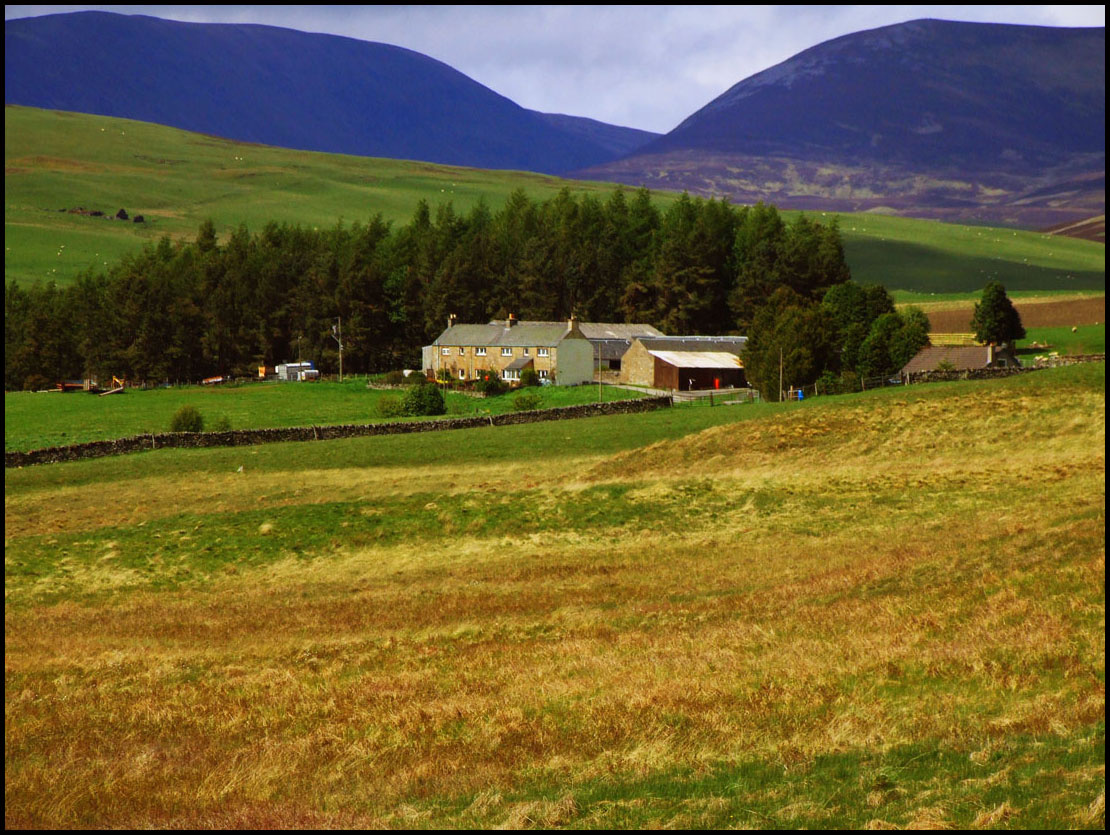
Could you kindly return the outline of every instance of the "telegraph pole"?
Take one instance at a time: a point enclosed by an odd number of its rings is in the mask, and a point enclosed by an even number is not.
[[[343,348],[341,328],[341,317],[337,317],[337,325],[334,325],[332,331],[332,336],[337,342],[339,350],[339,381],[343,382]]]
[[[601,344],[599,340],[597,349],[598,361],[597,370],[598,376],[598,385],[599,403],[601,403],[603,399],[601,363]]]
[[[783,401],[783,357],[782,348],[780,345],[780,387],[779,391],[780,395],[779,403]]]

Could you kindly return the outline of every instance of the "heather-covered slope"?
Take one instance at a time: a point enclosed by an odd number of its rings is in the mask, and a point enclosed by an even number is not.
[[[779,205],[845,211],[883,208],[914,214],[1047,223],[1099,214],[1105,202],[1105,29],[1072,29],[920,20],[840,37],[740,82],[630,158],[582,173],[602,179],[728,195],[739,200],[768,199]]]

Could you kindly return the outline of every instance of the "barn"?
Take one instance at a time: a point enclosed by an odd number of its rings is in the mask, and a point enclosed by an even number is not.
[[[674,337],[642,338],[635,340],[623,358],[621,373],[621,383],[678,391],[734,388],[743,387],[747,384],[741,355],[746,344],[746,337],[685,336]]]

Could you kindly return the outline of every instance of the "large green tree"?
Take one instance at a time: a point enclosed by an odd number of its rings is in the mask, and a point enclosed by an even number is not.
[[[1008,297],[1004,286],[998,282],[990,282],[985,287],[980,301],[975,306],[970,326],[979,342],[993,344],[1012,344],[1016,341],[1025,338],[1026,333],[1019,314]]]
[[[781,400],[782,389],[810,385],[825,373],[839,371],[839,352],[836,324],[828,309],[786,287],[774,291],[767,303],[756,311],[750,331],[744,357],[745,370],[750,384],[757,388],[766,401]]]

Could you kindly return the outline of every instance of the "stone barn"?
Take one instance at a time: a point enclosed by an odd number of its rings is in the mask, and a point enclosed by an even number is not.
[[[741,355],[746,343],[746,337],[662,337],[636,339],[624,357],[621,369],[621,383],[677,391],[705,390],[745,387],[747,383]]]

